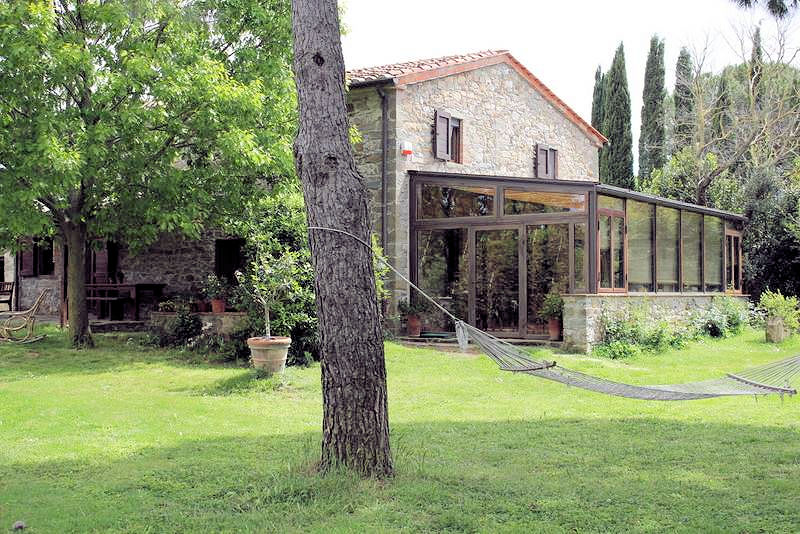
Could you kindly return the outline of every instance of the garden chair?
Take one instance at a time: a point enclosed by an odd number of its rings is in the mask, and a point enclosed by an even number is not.
[[[12,309],[13,296],[15,284],[14,282],[0,282],[0,304],[4,304],[8,306],[8,311],[11,311]]]
[[[35,316],[42,304],[46,295],[52,290],[49,288],[44,288],[31,307],[27,311],[13,312],[0,312],[0,341],[6,341],[16,343],[31,343],[39,340],[45,337],[44,335],[34,336]]]

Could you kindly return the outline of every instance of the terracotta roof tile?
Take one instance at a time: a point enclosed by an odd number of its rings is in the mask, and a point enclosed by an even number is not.
[[[507,53],[507,50],[490,50],[479,52],[403,62],[379,66],[348,70],[347,75],[348,83],[354,85],[383,80],[390,80],[401,75],[422,72],[448,66],[466,63],[477,60],[501,55]]]

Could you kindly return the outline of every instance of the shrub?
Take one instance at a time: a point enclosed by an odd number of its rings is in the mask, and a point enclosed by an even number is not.
[[[800,311],[798,311],[798,298],[794,296],[783,296],[780,291],[773,292],[768,289],[761,294],[759,302],[759,307],[767,317],[773,317],[782,319],[787,328],[792,331],[796,331],[800,325]]]
[[[598,356],[613,359],[624,359],[633,357],[641,353],[641,349],[637,345],[621,341],[614,341],[609,343],[605,343],[594,348],[593,353]]]
[[[202,322],[197,315],[191,313],[185,309],[179,309],[174,317],[169,318],[162,327],[151,330],[150,342],[162,347],[171,347],[184,346],[202,333]]]
[[[667,319],[669,312],[656,306],[651,307],[644,303],[637,303],[612,311],[604,308],[601,318],[602,344],[595,348],[595,353],[601,356],[615,359],[632,356],[644,351],[658,353],[670,348],[682,348],[686,342],[703,336],[720,337],[739,333],[748,319],[747,308],[742,302],[731,297],[716,298],[709,308],[692,312],[684,322]]]

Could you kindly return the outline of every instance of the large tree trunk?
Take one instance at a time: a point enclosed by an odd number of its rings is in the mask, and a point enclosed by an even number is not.
[[[67,297],[69,330],[72,346],[76,348],[88,348],[94,345],[89,326],[87,303],[86,296],[85,265],[87,237],[87,229],[84,223],[66,223],[61,227],[67,247]]]
[[[310,230],[310,241],[315,277],[316,298],[320,332],[323,400],[323,431],[321,471],[340,463],[367,476],[382,477],[392,475],[393,469],[389,438],[385,360],[374,274],[369,250],[350,236],[320,230]],[[303,187],[309,225],[335,228],[351,232],[368,243],[370,230],[366,185],[356,169],[349,138],[345,99],[345,81],[336,0],[293,0],[294,65],[301,123],[295,145],[295,162]]]

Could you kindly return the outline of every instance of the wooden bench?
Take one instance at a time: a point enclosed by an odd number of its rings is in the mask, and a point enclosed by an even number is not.
[[[2,282],[0,285],[0,304],[6,304],[8,307],[8,311],[12,310],[13,294],[15,286],[15,282]]]

